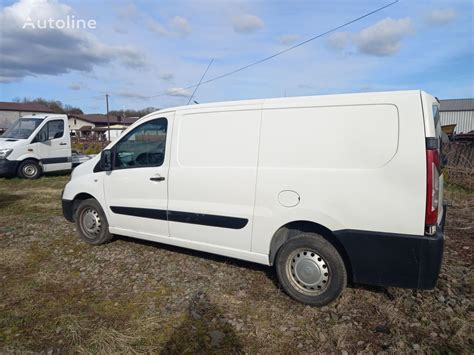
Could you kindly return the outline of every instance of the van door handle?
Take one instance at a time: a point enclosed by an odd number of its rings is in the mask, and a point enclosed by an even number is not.
[[[164,181],[165,179],[165,177],[158,176],[156,177],[150,177],[150,180],[153,181]]]
[[[63,146],[68,144],[64,142],[63,142],[58,145],[62,145]]]

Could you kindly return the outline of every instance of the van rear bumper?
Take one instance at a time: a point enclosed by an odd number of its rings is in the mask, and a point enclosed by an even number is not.
[[[336,237],[343,247],[346,253],[345,257],[349,262],[354,283],[418,289],[430,289],[435,288],[442,262],[444,243],[444,216],[443,221],[437,233],[433,236],[421,236],[403,235],[388,233],[378,233],[354,230],[343,230],[334,233]]]
[[[6,159],[0,159],[0,177],[7,177],[16,175],[18,166],[19,165],[19,161],[13,161]]]

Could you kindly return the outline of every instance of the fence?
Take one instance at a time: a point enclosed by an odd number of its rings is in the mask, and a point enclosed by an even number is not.
[[[443,152],[447,159],[447,165],[444,169],[445,176],[447,183],[470,189],[474,189],[474,142],[451,142],[447,143],[444,143],[442,148]]]

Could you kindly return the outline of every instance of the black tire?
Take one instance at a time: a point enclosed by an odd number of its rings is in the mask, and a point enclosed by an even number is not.
[[[28,159],[21,162],[18,167],[17,175],[22,178],[29,179],[37,179],[42,176],[42,169],[38,161],[32,159]]]
[[[77,230],[79,237],[88,244],[97,245],[103,244],[109,242],[113,236],[109,232],[109,226],[104,212],[99,203],[94,199],[88,199],[80,202],[80,203],[76,211],[75,217]]]
[[[278,279],[282,287],[287,294],[294,299],[302,303],[320,307],[329,304],[338,298],[345,288],[347,283],[347,275],[345,265],[338,251],[326,240],[322,236],[311,233],[303,233],[286,242],[278,251],[275,264]]]

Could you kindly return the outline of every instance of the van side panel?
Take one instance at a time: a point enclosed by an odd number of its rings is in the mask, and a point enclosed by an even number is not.
[[[262,142],[260,153],[261,167],[287,169],[307,168],[316,169],[336,169],[340,170],[380,168],[392,159],[398,148],[398,113],[396,105],[384,105],[359,105],[270,109],[264,111]]]
[[[197,243],[204,243],[218,247],[250,252],[257,168],[258,147],[261,112],[260,105],[253,109],[209,112],[196,112],[189,114],[176,114],[175,130],[173,136],[171,164],[169,174],[169,205],[168,203],[170,237]]]
[[[316,222],[333,231],[344,230],[355,230],[416,235],[423,235],[426,186],[425,148],[423,118],[420,103],[419,92],[409,92],[397,95],[357,96],[346,95],[343,100],[316,98],[292,102],[292,106],[269,102],[264,105],[262,125],[252,251],[268,253],[272,235],[282,226],[290,222],[301,220]],[[300,203],[294,207],[285,207],[279,203],[279,193],[285,190],[295,191],[300,197]]]

